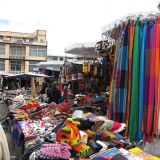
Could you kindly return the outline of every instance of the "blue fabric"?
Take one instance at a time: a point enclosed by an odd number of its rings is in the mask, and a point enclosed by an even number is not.
[[[12,137],[15,139],[16,143],[16,144],[19,148],[23,139],[21,138],[23,138],[22,134],[21,127],[20,128],[21,121],[17,122],[14,122],[13,126]]]
[[[144,65],[145,53],[146,35],[146,31],[147,21],[146,21],[141,25],[140,30],[140,65],[139,80],[140,84],[139,82],[139,121],[138,126],[137,141],[140,141],[142,138],[142,121],[143,109],[143,105],[144,99],[143,101],[144,93]]]

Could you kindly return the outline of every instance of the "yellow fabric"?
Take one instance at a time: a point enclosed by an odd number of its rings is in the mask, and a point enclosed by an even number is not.
[[[90,64],[88,63],[84,63],[83,66],[83,72],[86,73],[90,72]]]
[[[149,154],[146,152],[145,152],[139,148],[137,147],[133,148],[128,151],[130,152],[141,158],[143,158],[143,160],[160,160],[160,158],[154,156]]]
[[[143,151],[139,148],[137,147],[136,147],[128,150],[133,153],[138,153]]]

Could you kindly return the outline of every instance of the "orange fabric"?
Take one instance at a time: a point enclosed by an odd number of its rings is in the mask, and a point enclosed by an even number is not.
[[[129,54],[128,69],[128,93],[127,100],[126,115],[126,134],[128,134],[128,129],[129,119],[130,105],[131,89],[131,83],[132,67],[132,61],[131,63],[132,57],[133,44],[134,34],[134,24],[132,24],[129,29],[130,29],[129,34],[130,34],[129,37],[130,37],[129,40]]]

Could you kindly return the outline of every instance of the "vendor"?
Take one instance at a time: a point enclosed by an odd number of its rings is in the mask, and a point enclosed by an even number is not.
[[[49,85],[49,80],[48,79],[44,79],[44,81],[42,85],[42,88],[40,92],[42,94],[46,94],[46,90],[48,89]]]
[[[50,85],[52,86],[48,89],[48,94],[47,95],[49,99],[48,103],[49,101],[49,103],[54,102],[57,104],[59,104],[61,99],[61,95],[60,91],[57,86],[57,84],[58,83],[54,82]]]

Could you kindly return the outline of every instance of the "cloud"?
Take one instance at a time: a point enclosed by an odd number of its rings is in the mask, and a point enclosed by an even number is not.
[[[150,11],[157,10],[157,6],[158,4],[157,0],[148,1],[144,0],[120,0],[122,1],[114,0],[13,0],[15,1],[7,0],[1,0],[0,21],[0,30],[7,30],[21,32],[33,32],[37,29],[43,29],[47,30],[48,50],[49,54],[55,54],[64,53],[64,48],[74,43],[93,42],[99,41],[101,39],[102,27],[116,20],[129,14],[130,13]],[[7,20],[9,21],[2,21]]]
[[[6,19],[0,19],[0,25],[9,25],[10,24],[10,20]]]

